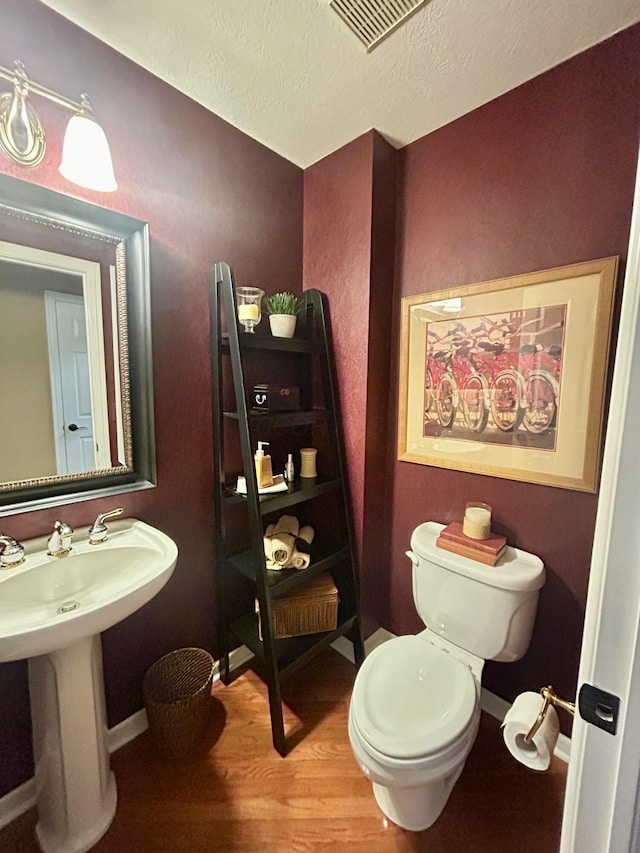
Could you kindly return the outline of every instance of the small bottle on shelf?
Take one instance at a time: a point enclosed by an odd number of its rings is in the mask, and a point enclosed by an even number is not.
[[[288,484],[292,484],[294,480],[295,473],[294,469],[293,454],[289,453],[285,467],[284,476]]]

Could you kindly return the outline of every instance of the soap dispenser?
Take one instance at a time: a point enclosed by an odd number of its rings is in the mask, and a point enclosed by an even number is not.
[[[273,479],[271,457],[264,453],[263,446],[269,444],[268,442],[258,441],[258,448],[254,456],[257,483],[258,489],[268,487],[273,485]]]

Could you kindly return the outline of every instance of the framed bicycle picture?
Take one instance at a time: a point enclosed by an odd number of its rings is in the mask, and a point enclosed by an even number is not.
[[[618,259],[610,258],[403,298],[398,423],[398,459],[405,461],[590,492],[597,490],[612,314]]]

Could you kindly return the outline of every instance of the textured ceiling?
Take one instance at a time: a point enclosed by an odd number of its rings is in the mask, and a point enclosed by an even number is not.
[[[400,147],[447,123],[640,19],[640,3],[632,0],[432,0],[369,54],[329,7],[328,0],[111,0],[102,3],[83,0],[44,0],[51,7],[254,138],[303,168],[374,127],[393,144]]]

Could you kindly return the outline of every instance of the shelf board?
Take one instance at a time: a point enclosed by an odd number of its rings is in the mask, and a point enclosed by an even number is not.
[[[348,546],[331,549],[326,543],[323,549],[318,548],[313,561],[307,569],[298,570],[296,569],[266,570],[267,583],[273,599],[284,595],[296,588],[305,584],[314,577],[349,558],[350,554]],[[239,573],[256,584],[256,559],[252,550],[248,549],[228,559],[228,563]]]
[[[241,351],[253,350],[258,351],[274,351],[278,352],[312,354],[320,351],[319,344],[312,340],[307,340],[299,338],[279,338],[268,335],[255,334],[251,335],[239,331],[239,342]],[[229,332],[221,334],[221,344],[223,349],[229,350]]]
[[[287,491],[276,492],[259,495],[259,508],[262,515],[281,510],[312,499],[325,494],[338,491],[341,486],[341,481],[336,478],[325,480],[317,476],[316,478],[297,478]],[[225,492],[225,503],[229,505],[243,502],[247,503],[247,495],[240,494],[229,486]]]
[[[250,410],[248,412],[249,419],[254,423],[266,428],[298,426],[304,426],[325,422],[331,411],[324,409],[314,409],[306,411],[278,412],[272,411]],[[239,420],[239,415],[237,411],[224,411],[223,416],[230,419]]]
[[[278,668],[281,681],[299,669],[334,641],[348,632],[354,625],[357,616],[353,615],[346,619],[342,619],[335,630],[274,640],[274,649],[278,664]],[[264,662],[264,654],[263,643],[259,638],[258,631],[258,618],[254,615],[247,615],[228,626],[238,640],[251,650],[260,664]]]

